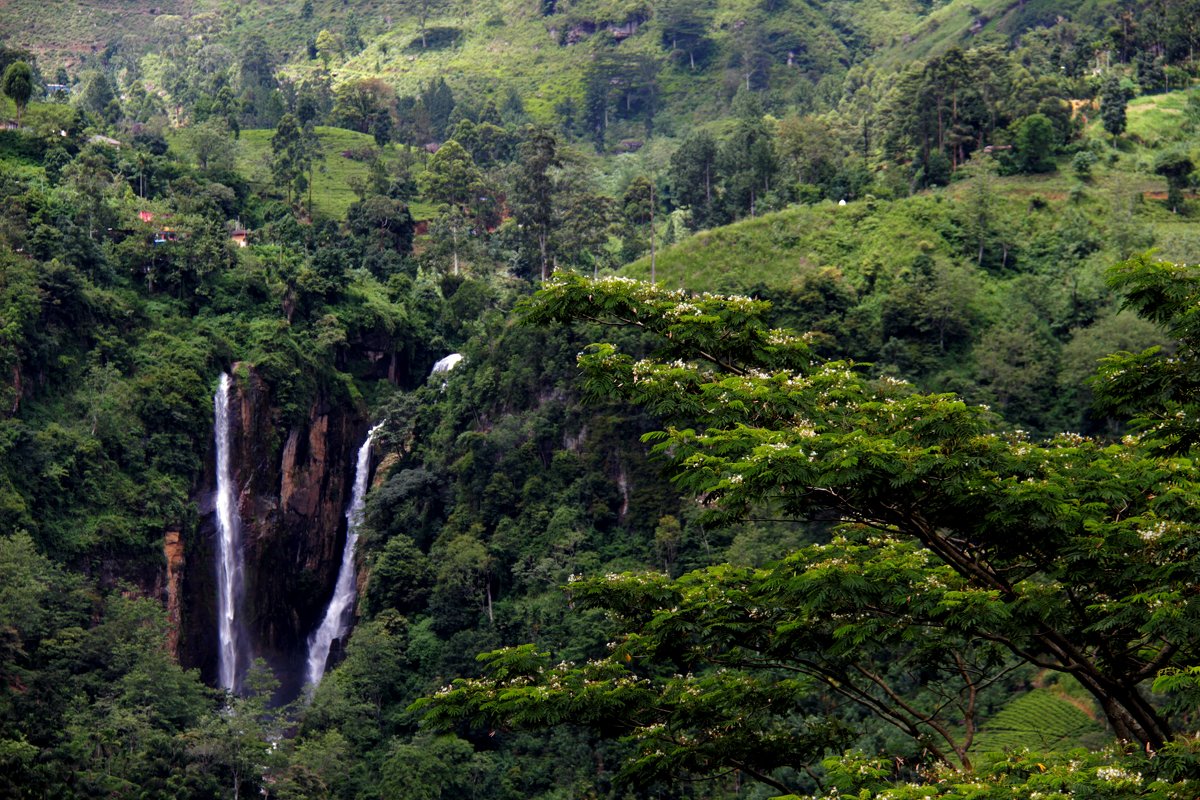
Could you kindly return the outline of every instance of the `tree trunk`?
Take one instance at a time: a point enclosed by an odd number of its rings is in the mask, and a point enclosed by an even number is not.
[[[1090,656],[1068,636],[1052,628],[1045,628],[1031,636],[1037,647],[1057,665],[1051,668],[1073,675],[1098,702],[1117,737],[1127,741],[1136,741],[1149,753],[1159,751],[1171,737],[1171,730],[1137,688],[1105,674],[1094,656]],[[1015,601],[1017,594],[1004,578],[978,562],[975,557],[941,535],[924,520],[912,519],[912,530],[918,540],[969,582],[983,588],[998,590],[1004,602]],[[996,638],[1018,656],[1027,661],[1032,659],[1031,653],[1021,645],[1004,637]],[[889,514],[881,514],[879,518],[886,519]]]
[[[650,194],[651,201],[650,218],[650,240],[651,262],[651,281],[652,285],[656,283],[656,247],[655,224],[654,191],[654,187],[652,182]]]
[[[1118,739],[1131,742],[1137,741],[1147,753],[1158,752],[1171,737],[1170,730],[1155,711],[1135,687],[1129,688],[1111,685],[1100,676],[1096,675],[1084,665],[1080,669],[1071,672],[1096,699]]]
[[[548,277],[547,264],[548,266],[547,251],[547,247],[546,234],[543,232],[538,235],[541,263],[541,278],[544,282]]]

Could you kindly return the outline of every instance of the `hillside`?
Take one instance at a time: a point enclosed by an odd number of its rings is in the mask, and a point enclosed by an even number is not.
[[[344,218],[349,207],[357,199],[352,186],[354,181],[365,181],[368,177],[373,153],[378,152],[378,146],[371,136],[344,129],[318,126],[314,130],[319,142],[319,148],[314,157],[317,165],[314,171],[312,185],[314,212],[335,219]],[[241,133],[237,143],[237,169],[253,183],[266,187],[273,182],[270,171],[271,153],[270,142],[273,130],[251,129]],[[428,218],[431,214],[427,205],[417,202],[412,205],[413,216],[419,220]],[[389,166],[401,156],[394,152],[384,151],[381,155],[385,165]]]
[[[953,2],[936,4],[926,15],[891,28],[890,35],[869,62],[880,70],[896,70],[917,59],[925,59],[943,52],[952,47],[966,48],[994,42],[1007,43],[1017,39],[1027,30],[1050,27],[1059,19],[1068,18],[1084,25],[1093,25],[1102,21],[1113,10],[1105,4],[1087,0],[1063,3],[1043,0],[987,0],[983,2],[965,3]]]
[[[839,82],[853,64],[861,71],[892,70],[903,60],[931,56],[950,47],[1015,37],[1028,28],[1052,23],[1055,15],[1037,3],[970,3],[958,0],[925,8],[916,3],[840,2],[819,5],[785,2],[765,5],[747,0],[716,0],[698,5],[587,0],[545,4],[516,0],[485,4],[425,2],[408,7],[371,2],[344,3],[316,0],[306,15],[301,0],[265,0],[231,6],[208,0],[151,4],[97,0],[79,14],[74,3],[59,1],[48,7],[18,0],[0,7],[0,25],[10,44],[38,53],[47,80],[62,65],[74,74],[96,66],[119,65],[130,80],[155,68],[139,63],[144,55],[161,51],[163,42],[184,34],[233,56],[249,36],[262,37],[276,66],[292,79],[302,79],[327,64],[335,82],[380,75],[402,94],[412,94],[438,76],[447,77],[456,90],[502,104],[515,92],[535,121],[554,123],[565,100],[584,112],[586,84],[598,61],[612,59],[636,72],[639,59],[649,59],[664,67],[655,87],[667,129],[706,123],[727,110],[729,100],[740,86],[769,90],[780,102],[822,107],[834,100]],[[329,51],[317,57],[309,54],[321,30],[333,33]]]
[[[1161,210],[1166,183],[1148,169],[1156,151],[1182,142],[1196,148],[1196,138],[1181,133],[1181,118],[1192,92],[1178,91],[1137,98],[1129,103],[1127,132],[1133,148],[1112,154],[1112,163],[1096,166],[1084,182],[1073,176],[1065,159],[1053,173],[1034,176],[964,176],[947,187],[894,202],[876,200],[854,201],[842,207],[832,200],[770,213],[700,233],[663,246],[657,253],[656,268],[660,283],[701,291],[748,291],[757,286],[787,286],[828,266],[842,270],[859,289],[881,273],[887,277],[922,251],[952,257],[957,243],[947,241],[945,220],[963,211],[984,184],[987,195],[997,203],[996,216],[1015,226],[1022,216],[1027,227],[1012,231],[1012,268],[1021,273],[1019,248],[1046,226],[1051,226],[1072,208],[1085,209],[1088,216],[1103,216],[1110,198],[1133,197],[1133,220],[1140,229],[1147,231],[1169,259],[1190,262],[1200,259],[1196,244],[1187,234],[1193,223]],[[650,268],[648,255],[624,267],[622,273],[647,280]],[[1109,263],[1121,256],[1109,248],[1113,237],[1107,235],[1095,256],[1097,263]],[[1094,136],[1104,135],[1097,121],[1090,127]]]

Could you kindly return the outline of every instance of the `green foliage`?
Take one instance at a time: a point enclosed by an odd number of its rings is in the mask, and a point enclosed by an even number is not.
[[[1099,405],[1113,413],[1132,417],[1131,425],[1148,446],[1170,453],[1186,453],[1200,441],[1200,432],[1191,418],[1193,364],[1197,356],[1194,345],[1197,330],[1194,315],[1189,312],[1196,302],[1195,267],[1153,261],[1143,254],[1121,264],[1110,276],[1110,281],[1124,292],[1128,306],[1143,316],[1165,327],[1180,343],[1178,350],[1169,355],[1157,346],[1135,353],[1118,353],[1104,358],[1093,386]]]
[[[1004,52],[990,45],[963,51],[956,46],[908,68],[881,100],[879,113],[883,120],[884,150],[889,155],[901,158],[913,153],[922,170],[917,176],[920,186],[945,184],[944,174],[966,163],[972,153],[986,145],[1005,127],[1040,110],[1043,103],[1055,97],[1053,84],[1049,81],[1037,86],[1022,86],[1022,68]],[[1047,154],[1042,115],[1028,133],[1037,133],[1024,147],[1032,160],[1023,167],[1041,166]],[[1019,154],[1023,145],[1017,144]]]
[[[1188,496],[1193,482],[1188,461],[1155,453],[1161,430],[1110,445],[1068,433],[1036,445],[1023,432],[993,433],[986,413],[949,395],[921,395],[896,382],[871,383],[844,363],[817,363],[803,341],[762,325],[766,305],[740,298],[692,297],[614,278],[594,282],[565,275],[548,282],[524,313],[529,321],[607,321],[655,333],[660,346],[651,359],[633,359],[609,344],[595,345],[579,356],[591,394],[623,397],[655,411],[668,425],[646,437],[670,464],[678,487],[704,498],[707,519],[717,524],[765,513],[840,521],[831,542],[803,548],[773,567],[752,571],[720,566],[672,580],[652,574],[614,575],[571,583],[572,601],[608,609],[627,631],[605,659],[550,668],[547,656],[525,647],[489,655],[489,677],[463,682],[423,704],[441,725],[466,716],[519,725],[545,725],[568,719],[597,726],[630,725],[635,739],[663,723],[677,749],[630,761],[631,775],[644,768],[706,772],[743,762],[747,752],[770,755],[745,767],[762,781],[788,791],[786,767],[803,767],[817,754],[792,741],[778,753],[770,745],[774,723],[745,725],[767,737],[748,746],[735,736],[708,749],[708,739],[684,734],[692,705],[673,680],[655,681],[672,671],[715,682],[701,691],[724,714],[748,713],[758,706],[734,687],[756,685],[777,668],[801,675],[893,722],[943,762],[968,766],[978,693],[1020,662],[1070,674],[1093,696],[1116,733],[1158,751],[1171,741],[1171,726],[1137,686],[1164,668],[1187,666],[1189,603],[1175,576],[1191,569]],[[1170,323],[1190,348],[1189,298],[1176,269],[1140,262],[1115,274],[1131,291],[1131,303]],[[898,670],[919,665],[941,676],[923,683],[963,703],[945,720],[897,692]],[[1187,382],[1141,368],[1138,375],[1185,393]],[[1158,404],[1145,391],[1119,395],[1150,410]],[[1110,382],[1107,397],[1134,387]],[[780,730],[803,735],[794,721]],[[705,663],[726,671],[698,672]]]
[[[1029,173],[1049,172],[1055,169],[1054,154],[1057,143],[1053,125],[1047,117],[1041,114],[1035,114],[1021,120],[1017,125],[1014,141],[1014,160],[1019,171]]]
[[[671,182],[676,202],[690,210],[692,226],[696,228],[707,228],[714,219],[714,206],[719,178],[717,170],[717,145],[711,135],[701,132],[688,137],[671,156]]]
[[[0,706],[0,756],[8,767],[2,780],[9,796],[88,795],[133,790],[164,797],[172,788],[205,796],[217,776],[192,746],[193,733],[223,718],[195,672],[184,672],[164,650],[165,620],[156,601],[126,599],[115,592],[101,595],[92,584],[57,567],[35,550],[29,536],[19,534],[0,540],[0,569],[5,589],[0,596],[0,617],[4,642],[0,668],[5,684]]]
[[[1106,79],[1101,91],[1101,117],[1104,128],[1114,139],[1123,133],[1127,124],[1126,106],[1128,98],[1116,75],[1111,73]]]
[[[404,800],[436,800],[470,795],[475,796],[495,791],[494,786],[496,766],[488,755],[477,753],[469,743],[451,736],[436,736],[393,745],[381,767],[380,789],[389,796]]]
[[[1032,750],[1026,747],[1006,753],[993,755],[973,774],[964,774],[943,768],[930,770],[925,781],[918,783],[896,780],[885,761],[858,753],[827,759],[825,763],[830,779],[827,791],[805,796],[813,800],[850,796],[879,800],[890,798],[913,800],[928,798],[995,800],[1016,796],[1058,798],[1123,798],[1133,796],[1169,800],[1189,796],[1193,779],[1182,778],[1178,766],[1195,764],[1194,746],[1183,742],[1170,745],[1160,756],[1149,758],[1142,753],[1114,748],[1092,753],[1081,749],[1052,752]]]
[[[212,176],[222,175],[233,171],[237,153],[237,147],[227,123],[223,120],[217,118],[196,125],[188,129],[186,136],[188,146],[201,172]]]
[[[525,233],[536,245],[541,278],[545,279],[550,273],[549,239],[554,222],[554,185],[550,170],[561,165],[557,150],[558,144],[553,134],[543,129],[534,129],[520,146],[518,152],[519,175],[513,186],[512,199],[514,216],[523,227]]]
[[[421,178],[421,188],[424,195],[434,202],[454,205],[462,209],[474,207],[474,197],[479,194],[482,175],[474,163],[469,153],[457,141],[449,140],[442,145],[430,159],[426,169]]]
[[[383,130],[382,126],[386,124],[390,131],[391,117],[395,108],[395,91],[380,79],[364,79],[344,83],[338,86],[335,92],[335,102],[333,112],[336,118],[347,127],[365,133]],[[380,144],[386,143],[388,137],[384,136]]]
[[[1155,159],[1154,166],[1155,173],[1166,178],[1168,183],[1168,196],[1167,201],[1174,213],[1178,213],[1183,202],[1183,189],[1188,185],[1195,167],[1194,163],[1189,153],[1179,147],[1162,153]]]
[[[1157,188],[1155,155],[1193,150],[1184,91],[1133,100],[1120,150],[1074,140],[1083,125],[1063,99],[1091,96],[1096,41],[1146,84],[1179,86],[1190,46],[1185,3],[1138,7],[1126,18],[1076,4],[891,4],[548,2],[361,4],[349,18],[332,2],[298,4],[285,14],[259,3],[134,15],[102,0],[85,15],[31,13],[23,1],[0,7],[0,27],[36,48],[43,69],[79,64],[72,104],[0,101],[24,126],[0,137],[0,521],[17,534],[1,547],[0,772],[12,796],[408,796],[720,798],[843,786],[885,793],[937,774],[966,795],[974,778],[929,770],[934,751],[1005,790],[1111,793],[1130,788],[1093,771],[1117,767],[1159,782],[1190,773],[1189,756],[1169,743],[1161,760],[1087,756],[1084,778],[1046,756],[1047,788],[1018,756],[1010,772],[977,752],[1007,699],[1033,678],[1016,657],[953,626],[1027,641],[1036,622],[1092,639],[1105,636],[1143,665],[1163,640],[1185,641],[1188,613],[1170,555],[1136,601],[1110,588],[1115,572],[1150,569],[1138,546],[1192,489],[1144,448],[1187,454],[1188,379],[1169,348],[1133,365],[1141,384],[1099,390],[1111,414],[1140,416],[1138,439],[1110,453],[1100,441],[992,442],[981,401],[1035,430],[1120,431],[1116,421],[1087,413],[1082,378],[1099,355],[1158,343],[1152,324],[1118,314],[1099,276],[1107,262],[1157,243],[1172,257],[1191,258],[1195,236],[1142,193]],[[301,720],[298,740],[273,748],[263,694],[233,702],[228,713],[165,654],[160,614],[126,598],[160,591],[163,531],[194,534],[210,444],[212,379],[237,361],[261,379],[280,435],[316,408],[353,403],[388,418],[387,453],[361,542],[366,585],[357,630]],[[584,408],[571,376],[575,355],[600,333],[533,332],[505,321],[523,279],[566,267],[597,274],[646,247],[650,222],[670,215],[670,240],[694,229],[657,261],[668,285],[752,292],[775,305],[647,294],[621,306],[605,288],[586,314],[616,313],[634,332],[609,329],[615,349],[590,351],[591,391],[629,390],[627,397]],[[971,530],[988,562],[1028,577],[1005,600],[923,565],[890,516],[878,541],[811,498],[796,498],[774,468],[827,494],[910,499],[953,536],[958,518],[981,512],[1017,544]],[[534,660],[502,710],[536,723],[549,697],[566,725],[548,734],[463,723],[454,739],[420,734],[410,701],[479,668],[472,654],[527,641],[553,658]],[[648,465],[638,436],[671,425],[659,457],[691,458],[695,489],[738,516],[735,475],[758,485],[742,497],[758,519],[713,529]],[[643,682],[623,721],[576,713],[551,682],[588,673]],[[1053,174],[1000,178],[971,156],[993,144],[1004,172],[1046,150],[1047,128],[1062,152],[1101,153],[1085,192]],[[465,191],[435,199],[446,164],[391,142],[457,141],[473,169]],[[1171,722],[1187,728],[1194,660],[1179,655],[1161,678]],[[1083,588],[1117,604],[1054,616],[1065,574],[1078,568]],[[1026,532],[1068,561],[1060,568],[1014,556]],[[820,763],[830,742],[900,759]],[[882,378],[896,374],[965,398],[932,400]],[[450,350],[467,355],[456,371],[425,383],[430,362]],[[934,482],[993,506],[941,505]],[[23,60],[42,84],[31,53],[0,46],[0,69]],[[106,42],[103,53],[66,54],[56,42]],[[873,362],[839,377],[823,357]],[[271,137],[290,124],[274,180]],[[250,248],[229,246],[233,224],[252,230]],[[731,768],[738,772],[710,783],[675,780]],[[875,604],[865,619],[840,617],[857,600]],[[517,127],[529,120],[561,126],[562,136]],[[798,342],[775,330],[782,323],[815,332]],[[1128,495],[1136,500],[1118,522],[1104,515]],[[1191,552],[1183,534],[1172,530],[1162,547]],[[755,456],[782,444],[778,464],[763,467]],[[771,384],[762,367],[811,385]],[[882,420],[893,406],[921,430]],[[791,443],[778,421],[815,434]],[[915,67],[903,77],[886,67],[901,56]],[[824,390],[840,412],[803,399]],[[663,417],[657,420],[624,404],[630,396]],[[619,686],[585,686],[590,703]],[[702,230],[747,214],[757,218],[721,230]],[[583,155],[577,137],[613,152]],[[929,629],[897,624],[912,609]],[[675,580],[625,572],[656,566]]]
[[[1073,173],[1081,180],[1085,181],[1090,179],[1092,175],[1092,170],[1098,160],[1095,154],[1089,151],[1084,150],[1076,153],[1071,160],[1071,165]]]
[[[21,116],[32,95],[34,86],[32,70],[28,64],[23,61],[15,61],[7,66],[0,78],[0,90],[16,104],[17,114],[16,124],[20,126]]]
[[[307,173],[311,170],[314,156],[311,141],[306,131],[298,126],[295,119],[289,114],[282,118],[271,140],[271,148],[273,153],[272,172],[278,182],[286,188],[289,201],[302,196],[311,183]]]
[[[355,181],[366,182],[370,177],[370,165],[346,156],[374,146],[374,141],[370,136],[347,130],[317,126],[312,129],[316,140],[312,154],[314,160],[312,176],[312,213],[332,219],[344,219],[349,207],[358,199],[353,188]],[[270,167],[273,158],[270,143],[274,131],[264,130],[245,130],[238,141],[237,168],[250,180],[270,184],[273,180]],[[379,160],[393,171],[396,163],[392,153],[382,152]]]

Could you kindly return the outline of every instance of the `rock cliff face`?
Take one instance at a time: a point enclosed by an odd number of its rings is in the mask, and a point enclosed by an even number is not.
[[[165,581],[163,592],[165,596],[168,622],[168,647],[173,652],[178,652],[180,638],[182,603],[182,583],[185,560],[183,539],[180,530],[167,531],[164,537],[164,556],[166,564]]]
[[[281,682],[279,697],[289,699],[299,692],[304,678],[307,636],[319,621],[333,589],[346,533],[343,513],[352,488],[356,453],[368,427],[360,409],[337,407],[324,398],[317,398],[303,421],[288,427],[281,424],[266,385],[253,370],[240,369],[234,396],[234,475],[240,492],[238,504],[242,522],[246,570],[245,601],[240,620],[249,634],[254,656],[265,659]],[[216,670],[214,469],[210,452],[204,480],[194,494],[201,516],[198,532],[186,542],[186,566],[183,570],[179,650],[181,663],[199,668],[206,682],[215,682]]]

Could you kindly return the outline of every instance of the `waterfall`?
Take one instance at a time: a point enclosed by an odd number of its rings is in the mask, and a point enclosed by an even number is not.
[[[431,375],[448,372],[455,368],[463,358],[462,354],[452,353],[437,361],[433,366],[431,370]]]
[[[322,679],[333,641],[344,637],[349,630],[356,590],[355,549],[358,538],[358,527],[364,505],[369,480],[371,443],[381,424],[371,428],[358,452],[351,499],[345,513],[346,525],[346,539],[334,592],[321,623],[308,638],[307,683],[314,689]]]
[[[219,669],[219,682],[221,687],[229,691],[236,691],[241,678],[239,660],[243,648],[242,631],[236,618],[242,602],[244,566],[242,548],[241,523],[238,512],[238,492],[234,483],[231,465],[230,400],[232,380],[227,373],[222,373],[218,389],[214,397],[214,431],[216,451],[216,515],[218,538],[217,556]]]

